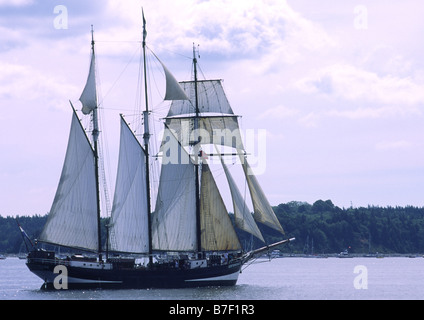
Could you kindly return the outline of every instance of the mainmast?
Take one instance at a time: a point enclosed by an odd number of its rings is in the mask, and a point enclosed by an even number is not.
[[[200,147],[199,126],[199,117],[200,113],[199,109],[198,88],[197,67],[196,48],[193,42],[193,54],[194,76],[195,100],[195,109],[196,115],[194,119],[194,132],[195,134],[193,144],[194,142],[195,166],[195,183],[196,215],[196,222],[197,244],[197,251],[200,252],[202,251],[201,236],[201,229],[200,198],[200,192],[199,169],[199,157]]]
[[[147,36],[146,25],[146,21],[144,15],[144,10],[142,10],[143,22],[143,44],[142,42],[143,49],[144,71],[145,95],[145,105],[146,109],[143,113],[144,117],[144,145],[146,161],[146,177],[147,199],[148,228],[149,236],[149,262],[151,266],[153,265],[152,248],[152,235],[151,212],[151,203],[150,180],[150,170],[149,147],[150,134],[149,127],[149,116],[148,91],[147,79],[146,56],[146,40]]]
[[[94,147],[95,169],[96,188],[97,206],[97,223],[98,231],[97,229],[98,235],[98,252],[100,256],[102,250],[101,237],[101,221],[100,214],[101,216],[100,201],[100,196],[99,173],[99,163],[98,140],[99,136],[98,113],[98,108],[97,103],[95,107],[92,114],[93,128],[93,132],[92,132]],[[95,48],[94,33],[93,24],[91,29],[92,36],[92,40],[91,44],[92,48],[92,60],[95,56]],[[96,101],[97,102],[97,98]]]

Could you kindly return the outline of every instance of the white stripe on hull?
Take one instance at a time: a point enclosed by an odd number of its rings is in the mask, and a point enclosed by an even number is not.
[[[78,284],[119,284],[123,282],[121,281],[112,281],[98,280],[94,280],[84,279],[78,278],[68,277],[68,283],[73,284],[77,283]]]
[[[121,281],[116,281],[96,280],[86,279],[71,277],[67,277],[67,282],[70,284],[102,284],[100,283],[109,284],[119,284],[123,282]],[[49,271],[37,271],[39,272],[34,272],[34,273],[47,283],[54,283],[55,279],[59,275]]]
[[[196,282],[213,281],[234,281],[238,280],[238,277],[240,273],[239,271],[235,272],[235,273],[222,276],[208,278],[198,279],[186,280],[186,282]]]

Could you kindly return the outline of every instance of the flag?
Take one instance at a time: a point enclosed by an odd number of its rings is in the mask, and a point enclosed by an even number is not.
[[[147,36],[146,25],[146,21],[144,15],[144,10],[142,9],[143,25],[143,41],[145,44]]]
[[[201,159],[205,159],[203,160],[207,159],[206,160],[210,158],[208,157],[207,153],[202,150],[201,149],[200,154]]]

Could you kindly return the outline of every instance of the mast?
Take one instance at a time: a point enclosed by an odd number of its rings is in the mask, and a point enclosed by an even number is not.
[[[197,69],[197,65],[196,50],[193,42],[193,54],[194,76],[195,100],[196,117],[195,115],[194,124],[195,139],[194,143],[195,165],[195,179],[196,218],[197,244],[197,251],[200,252],[202,251],[201,236],[201,229],[200,198],[200,192],[199,169],[199,147],[200,140],[198,135],[199,131],[199,111],[198,86]]]
[[[152,248],[152,234],[151,211],[151,204],[150,181],[150,171],[149,148],[150,133],[149,128],[149,115],[148,92],[147,78],[146,59],[146,39],[147,35],[146,26],[146,21],[144,15],[144,11],[142,8],[143,26],[143,44],[142,42],[143,50],[144,72],[145,94],[145,103],[146,109],[143,113],[144,117],[144,144],[146,159],[146,177],[147,199],[148,228],[149,236],[149,262],[151,266],[153,265]]]
[[[98,141],[99,136],[98,113],[97,104],[94,109],[92,114],[93,128],[92,136],[93,136],[94,147],[95,169],[96,190],[97,204],[97,221],[98,243],[98,248],[99,258],[102,250],[101,237],[101,221],[100,214],[101,216],[100,203],[100,197],[99,174],[99,164]],[[92,60],[95,56],[95,49],[94,32],[93,25],[91,26],[92,40],[91,44],[92,48]]]

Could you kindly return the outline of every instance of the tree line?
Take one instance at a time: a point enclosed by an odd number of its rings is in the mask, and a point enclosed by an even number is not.
[[[313,205],[303,202],[291,202],[277,206],[274,210],[285,229],[289,235],[298,238],[292,245],[293,251],[300,253],[312,253],[304,250],[312,250],[312,240],[314,253],[337,253],[348,248],[351,253],[420,253],[424,252],[424,208],[410,206],[402,207],[386,207],[372,206],[353,208],[340,208],[334,205],[331,200],[318,200]]]
[[[411,206],[401,207],[383,207],[377,206],[341,208],[333,204],[331,200],[319,200],[312,204],[296,201],[281,204],[273,208],[284,229],[288,238],[296,237],[296,241],[280,248],[282,252],[289,253],[319,254],[326,253],[337,253],[349,248],[350,253],[398,253],[403,254],[424,252],[424,208]],[[38,238],[47,220],[47,216],[36,215],[31,217],[0,217],[0,253],[7,254],[18,254],[26,251],[21,234],[17,225],[16,218],[32,240]],[[244,248],[253,248],[263,246],[260,241],[241,231],[237,231]],[[282,235],[264,226],[259,226],[268,243],[280,241]],[[102,227],[102,239],[106,239],[106,228]],[[102,226],[107,225],[108,219],[102,218]]]

